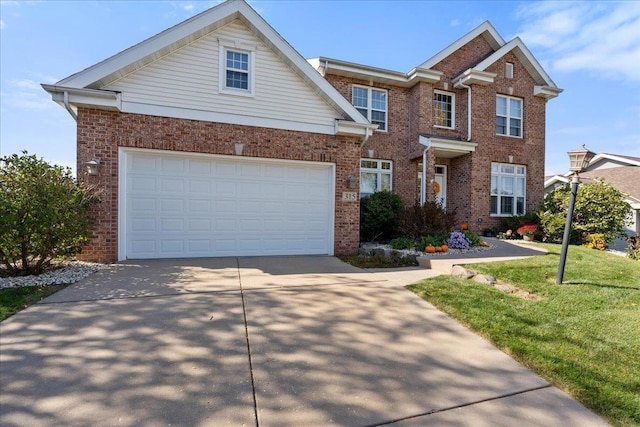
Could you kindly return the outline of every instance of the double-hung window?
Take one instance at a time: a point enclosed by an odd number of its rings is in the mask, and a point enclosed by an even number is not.
[[[255,47],[247,45],[230,40],[220,40],[219,77],[219,92],[223,93],[244,96],[254,96],[255,76]]]
[[[522,137],[522,128],[523,106],[522,99],[506,96],[498,95],[496,99],[496,134],[517,137]]]
[[[360,86],[353,86],[352,91],[352,103],[360,113],[372,123],[379,125],[378,131],[387,131],[387,102],[388,94],[386,90],[377,89]]]
[[[451,129],[455,128],[455,95],[451,93],[436,90],[434,93],[434,125],[438,127],[450,128]]]
[[[491,207],[490,214],[495,215],[504,216],[521,215],[525,215],[526,197],[526,166],[509,164],[491,163]]]
[[[361,197],[367,197],[375,192],[384,191],[391,191],[392,187],[392,162],[387,160],[361,159],[360,176],[360,189]]]

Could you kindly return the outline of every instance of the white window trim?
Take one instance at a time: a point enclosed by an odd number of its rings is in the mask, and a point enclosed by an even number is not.
[[[382,183],[382,175],[390,175],[389,184],[389,191],[393,191],[393,161],[389,160],[380,159],[364,158],[360,158],[360,165],[364,161],[369,161],[378,163],[376,168],[370,168],[360,167],[360,175],[362,172],[373,173],[377,173],[377,187],[374,192],[382,191],[381,185]],[[366,197],[374,193],[363,193],[361,187],[360,190],[361,198],[363,195]],[[389,169],[382,169],[382,163],[384,162],[389,164]],[[360,181],[362,186],[362,178]]]
[[[514,211],[511,213],[490,213],[490,217],[503,217],[518,216],[526,214],[527,210],[526,208],[527,198],[527,169],[526,165],[492,162],[491,165],[492,170],[494,165],[498,165],[498,172],[494,173],[491,169],[490,177],[498,176],[498,194],[493,194],[493,188],[490,188],[490,198],[495,196],[498,197],[497,202],[497,207],[499,211],[501,204],[500,202],[503,195],[500,194],[501,186],[501,177],[524,178],[523,195],[515,194],[514,192],[513,196],[505,196],[514,198]],[[523,206],[523,213],[521,214],[516,213],[517,209],[517,197],[524,197]],[[502,166],[514,167],[514,173],[504,173],[499,171]],[[519,174],[515,172],[518,167],[524,168],[524,174]]]
[[[455,93],[448,92],[440,90],[434,90],[434,94],[439,94],[449,96],[451,97],[451,126],[445,126],[434,124],[434,127],[448,129],[455,129]],[[435,99],[431,100],[434,104],[434,123],[435,121]]]
[[[388,133],[389,124],[389,110],[388,105],[389,95],[388,90],[379,88],[360,85],[352,85],[352,105],[356,106],[353,104],[354,92],[354,88],[360,88],[368,90],[367,105],[367,115],[366,119],[371,122],[372,118],[371,111],[383,111],[381,110],[372,108],[372,90],[383,92],[386,94],[385,99],[385,130],[377,129],[376,128],[376,132]],[[359,108],[365,108],[363,107],[356,107]]]
[[[522,139],[524,134],[524,100],[521,98],[505,95],[496,95],[496,117],[506,117],[506,133],[504,134],[496,133],[497,136],[501,136],[513,138],[517,138]],[[512,117],[517,118],[520,120],[520,135],[518,136],[510,135],[510,119],[512,118],[510,112],[510,104],[509,100],[519,100],[520,104],[521,116],[519,117]],[[499,116],[497,113],[497,98],[505,98],[507,101],[506,105],[507,109],[506,116]]]
[[[255,53],[258,47],[233,40],[219,39],[219,93],[241,96],[251,97],[255,97]],[[226,86],[226,59],[228,51],[232,51],[247,54],[249,63],[248,70],[248,89],[230,88]]]

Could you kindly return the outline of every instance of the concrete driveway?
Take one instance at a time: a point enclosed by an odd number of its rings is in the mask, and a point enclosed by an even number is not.
[[[602,426],[606,422],[401,286],[437,273],[412,269],[397,272],[375,273],[351,267],[332,257],[269,257],[127,262],[102,271],[62,291],[0,324],[0,426],[314,426],[333,425],[364,426],[392,425],[483,426]]]

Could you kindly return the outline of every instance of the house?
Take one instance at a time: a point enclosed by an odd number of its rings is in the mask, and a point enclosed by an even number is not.
[[[506,42],[487,21],[408,73],[387,70],[322,57],[306,61],[243,0],[230,0],[191,18],[120,53],[52,85],[41,86],[77,120],[77,162],[79,179],[101,189],[101,202],[94,212],[97,229],[81,257],[88,260],[105,261],[144,258],[317,254],[344,254],[353,252],[359,245],[359,199],[375,191],[388,190],[399,193],[407,204],[438,199],[476,230],[498,224],[502,216],[522,214],[536,208],[543,196],[546,102],[561,92],[519,38]]]
[[[580,180],[584,183],[591,182],[597,179],[603,180],[627,196],[625,200],[631,207],[629,218],[629,222],[626,226],[626,231],[628,235],[633,235],[640,234],[640,158],[636,157],[614,154],[603,153],[597,155],[590,161],[589,165],[584,172],[580,173]],[[557,175],[546,177],[545,182],[545,194],[553,191],[557,188],[570,182],[573,173],[569,172],[562,175]],[[619,247],[626,247],[622,243]]]

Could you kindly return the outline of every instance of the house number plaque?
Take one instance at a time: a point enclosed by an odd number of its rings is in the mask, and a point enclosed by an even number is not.
[[[359,199],[358,198],[357,192],[343,192],[342,195],[342,201],[349,202],[355,202]]]

